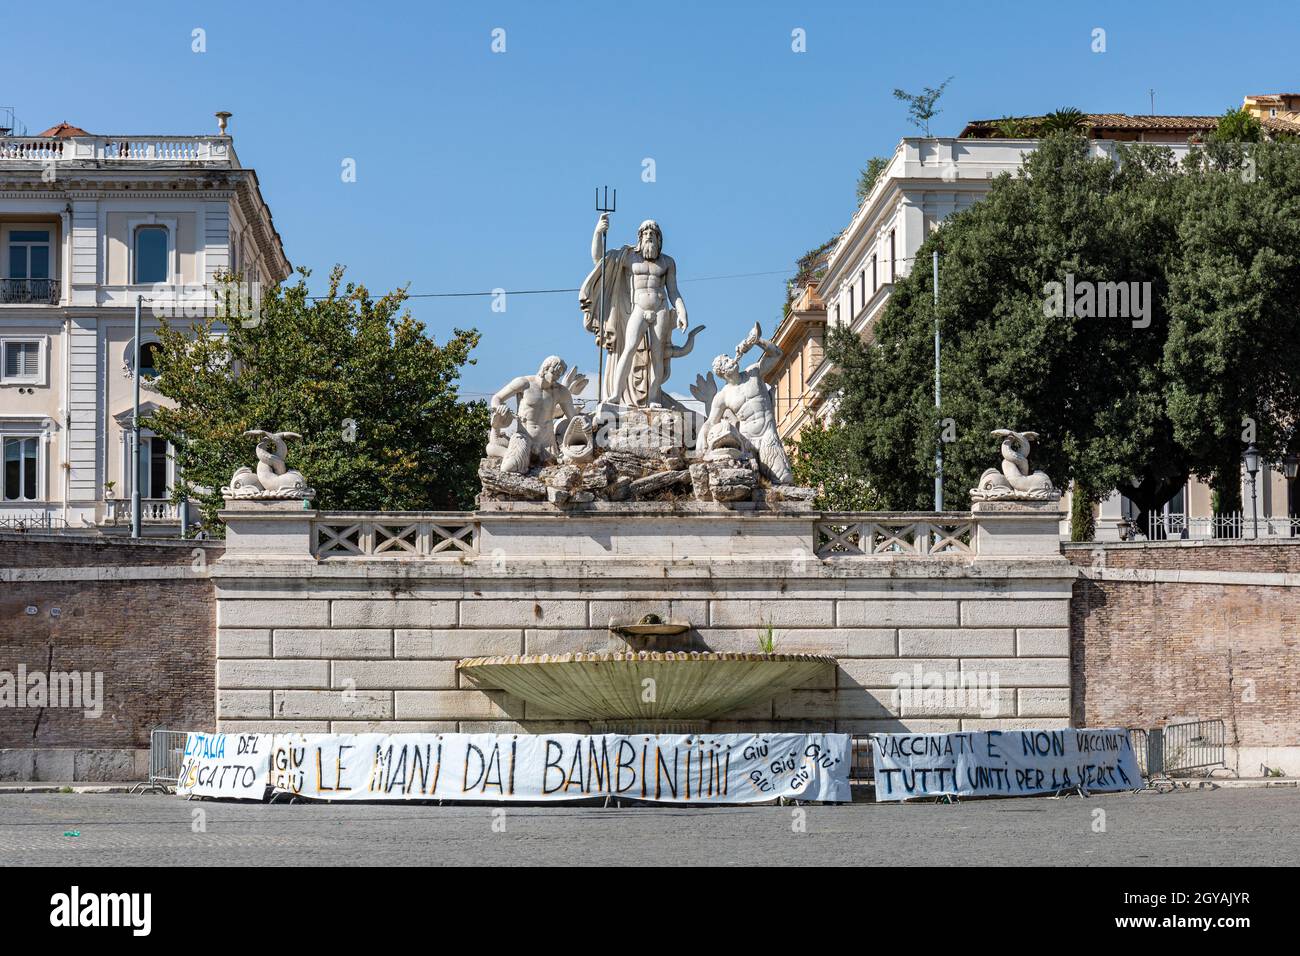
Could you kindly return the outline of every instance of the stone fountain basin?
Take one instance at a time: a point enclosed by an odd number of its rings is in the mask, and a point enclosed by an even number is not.
[[[592,721],[694,721],[721,718],[736,710],[808,682],[836,665],[835,658],[820,655],[786,654],[641,651],[485,657],[458,661],[458,670],[479,689],[504,690],[528,703],[528,718],[547,717]]]

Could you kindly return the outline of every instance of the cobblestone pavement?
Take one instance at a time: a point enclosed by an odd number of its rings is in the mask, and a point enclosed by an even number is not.
[[[798,832],[799,808],[766,806],[730,808],[525,806],[504,807],[453,805],[259,805],[192,801],[156,795],[36,794],[0,795],[0,865],[331,865],[546,864],[643,865],[665,864],[774,865],[843,864],[1272,865],[1300,863],[1300,791],[1291,788],[1107,795],[1088,798],[973,801],[955,805],[878,805],[873,803],[803,808],[805,832]],[[206,829],[195,833],[194,814],[201,811]]]

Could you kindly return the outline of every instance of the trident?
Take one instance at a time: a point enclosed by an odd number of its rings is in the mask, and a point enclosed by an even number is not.
[[[605,295],[605,263],[608,231],[601,238],[601,270],[599,282],[599,330],[597,342],[598,354],[598,403],[604,400],[603,396],[605,352],[605,325],[607,313]],[[605,185],[603,199],[600,186],[596,188],[595,210],[602,214],[612,213],[616,211],[617,190],[615,188],[612,202],[609,193],[609,187]]]

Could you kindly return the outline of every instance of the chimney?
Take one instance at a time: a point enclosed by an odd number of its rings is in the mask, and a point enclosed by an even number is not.
[[[214,114],[218,120],[219,130],[219,136],[227,136],[227,125],[232,113],[227,111],[219,111]]]

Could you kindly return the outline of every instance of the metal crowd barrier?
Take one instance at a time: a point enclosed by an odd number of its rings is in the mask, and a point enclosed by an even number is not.
[[[154,729],[150,736],[150,757],[148,782],[135,788],[131,792],[171,792],[175,790],[181,769],[188,732]]]
[[[1149,755],[1151,743],[1151,734],[1144,728],[1127,728],[1130,738],[1131,746],[1134,751],[1139,770],[1143,777],[1148,777],[1150,773],[1151,760]]]
[[[1162,728],[1129,728],[1130,738],[1142,774],[1149,782],[1166,781],[1177,775],[1188,775],[1199,771],[1209,776],[1219,768],[1226,769],[1226,728],[1223,719],[1168,724]]]
[[[1226,730],[1224,721],[1219,719],[1168,725],[1164,728],[1163,753],[1163,769],[1166,774],[1184,773],[1195,770],[1209,771],[1226,765]]]
[[[865,783],[874,779],[874,770],[872,760],[871,738],[853,736],[851,740],[851,751],[850,782]]]

